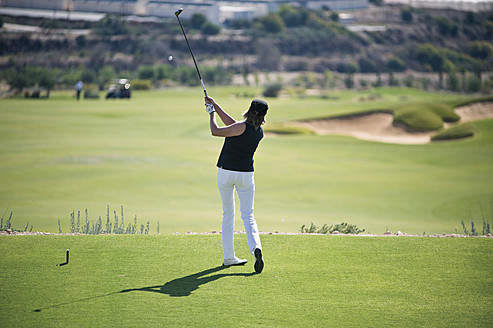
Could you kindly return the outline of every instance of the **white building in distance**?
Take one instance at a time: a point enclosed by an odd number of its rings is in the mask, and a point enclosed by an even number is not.
[[[463,11],[478,12],[482,12],[493,11],[493,0],[384,0],[385,3],[390,4],[402,4],[417,8],[445,9],[449,9]]]
[[[130,15],[164,17],[173,17],[176,10],[180,8],[185,9],[180,17],[189,18],[195,13],[202,13],[213,23],[218,24],[227,20],[240,19],[252,19],[276,11],[281,4],[291,4],[297,6],[303,6],[314,10],[326,8],[336,11],[356,10],[368,8],[368,0],[312,0],[300,1],[278,0],[252,0],[234,1],[212,0],[187,0],[179,1],[157,0],[0,0],[0,7],[9,8],[38,9],[55,11],[86,12]]]

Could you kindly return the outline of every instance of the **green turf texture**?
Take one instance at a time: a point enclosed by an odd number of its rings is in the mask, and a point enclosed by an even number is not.
[[[249,259],[249,264],[239,267],[222,268],[221,235],[149,235],[131,236],[101,235],[94,236],[0,236],[2,263],[0,267],[0,314],[2,327],[338,327],[491,327],[493,323],[493,275],[493,240],[488,238],[372,237],[303,235],[294,236],[266,235],[261,236],[264,250],[265,268],[261,274],[253,274],[253,256],[247,253],[246,236],[236,235],[236,255]],[[65,248],[71,249],[69,265],[55,266],[65,260]]]
[[[89,220],[96,221],[100,215],[105,223],[107,205],[119,215],[120,205],[124,205],[126,225],[137,215],[139,225],[150,221],[150,233],[156,233],[158,221],[161,233],[220,230],[221,205],[216,185],[216,162],[223,140],[211,136],[200,87],[134,93],[132,100],[82,100],[78,102],[67,92],[53,92],[49,100],[2,99],[0,106],[0,212],[5,222],[12,210],[14,228],[23,230],[27,222],[39,231],[58,232],[57,220],[61,219],[62,231],[68,233],[71,212],[88,210]],[[472,220],[480,227],[484,218],[491,222],[493,193],[493,119],[469,123],[475,133],[472,138],[421,145],[398,145],[364,141],[349,137],[316,135],[294,131],[290,134],[265,137],[256,154],[256,195],[255,214],[262,231],[297,232],[302,225],[349,222],[372,233],[383,233],[388,229],[413,234],[435,234],[461,232],[461,221],[468,223]],[[471,96],[425,92],[403,88],[362,91],[333,91],[326,97],[302,97],[287,95],[268,100],[270,107],[265,130],[297,120],[383,109],[408,108],[418,104],[434,104],[445,99],[447,104],[471,101]],[[254,95],[261,96],[261,88],[210,88],[209,94],[239,120]],[[243,229],[240,221],[235,229]]]

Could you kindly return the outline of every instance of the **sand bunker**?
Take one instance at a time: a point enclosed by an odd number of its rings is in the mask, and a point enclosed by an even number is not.
[[[477,103],[466,106],[456,108],[455,111],[461,118],[460,122],[463,122],[475,120],[479,120],[489,118],[493,118],[493,102],[486,102],[484,103]]]
[[[361,139],[381,142],[403,144],[425,144],[430,142],[431,138],[436,132],[415,132],[407,130],[404,126],[393,125],[393,115],[385,112],[371,112],[373,113],[351,115],[327,119],[298,122],[296,124],[310,129],[321,135],[326,135],[331,134],[352,136]],[[488,118],[493,118],[493,101],[486,103],[477,103],[462,107],[456,108],[455,111],[461,118],[459,122],[463,122]]]

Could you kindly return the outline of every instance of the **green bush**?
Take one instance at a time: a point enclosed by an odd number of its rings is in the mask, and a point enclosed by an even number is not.
[[[278,12],[287,27],[303,26],[306,25],[309,15],[309,11],[301,7],[295,7],[291,5],[281,4],[279,8]]]
[[[474,130],[472,124],[468,123],[464,123],[447,129],[435,135],[431,138],[432,141],[451,140],[459,139],[463,138],[472,137],[474,134]]]
[[[279,93],[282,89],[283,87],[281,83],[273,83],[268,85],[267,85],[264,91],[263,92],[263,96],[266,97],[278,97]]]
[[[206,16],[200,13],[194,13],[189,20],[189,21],[191,28],[200,30],[199,29],[207,22],[207,20]]]
[[[344,83],[347,89],[352,89],[354,86],[354,79],[352,74],[347,74],[345,78],[344,79]]]
[[[411,129],[417,131],[431,131],[440,129],[443,125],[443,122],[457,122],[460,118],[454,111],[452,106],[441,103],[424,103],[417,105],[407,106],[397,109],[394,114],[394,123],[402,124]]]
[[[146,79],[151,80],[155,77],[155,70],[153,66],[140,66],[138,70],[138,75],[139,79],[146,80]]]
[[[406,69],[406,65],[405,62],[401,59],[395,56],[392,56],[387,60],[386,65],[387,69],[391,72],[401,72],[405,70]]]
[[[220,27],[216,25],[209,22],[206,22],[202,27],[202,32],[207,35],[218,35],[220,32]]]
[[[336,231],[343,234],[358,234],[366,231],[364,229],[359,229],[356,225],[350,224],[343,222],[339,224],[329,226],[325,223],[320,229],[312,222],[309,228],[304,225],[302,225],[300,229],[301,233],[310,233],[327,234],[331,234]]]
[[[358,64],[361,73],[373,73],[378,71],[376,62],[368,58],[364,57],[363,57],[358,60]]]
[[[471,92],[476,92],[480,91],[482,83],[480,78],[475,75],[471,75],[466,78],[466,91]]]
[[[137,90],[150,90],[151,88],[151,80],[142,80],[138,79],[140,80],[135,80],[131,81],[131,85],[132,89]]]
[[[435,17],[434,20],[438,27],[439,32],[444,36],[450,35],[451,36],[457,36],[458,30],[458,26],[456,23],[449,19],[445,17]]]
[[[437,114],[431,111],[417,109],[419,110],[406,110],[402,111],[394,116],[394,123],[402,124],[411,129],[417,131],[430,131],[440,129],[443,125],[443,121],[441,117]]]
[[[282,31],[285,27],[284,21],[283,20],[280,16],[279,14],[272,13],[258,19],[259,24],[260,22],[260,27],[264,32],[271,33],[278,33]]]
[[[97,90],[95,89],[89,89],[85,90],[83,95],[84,99],[99,99],[99,94]]]
[[[432,104],[428,104],[427,108],[441,117],[444,122],[449,122],[447,123],[455,122],[459,121],[461,117],[456,114],[451,106],[441,103],[434,103]]]
[[[489,57],[493,54],[493,45],[487,41],[475,41],[470,44],[469,49],[469,53],[472,57],[481,59],[485,59]]]
[[[459,79],[454,71],[450,71],[448,75],[446,80],[447,88],[452,91],[459,91],[460,89],[460,84]]]
[[[451,49],[439,47],[431,44],[422,44],[417,47],[414,58],[422,64],[424,69],[426,67],[435,72],[445,72],[453,70],[464,70],[469,71],[486,70],[482,61],[465,54],[456,51]]]

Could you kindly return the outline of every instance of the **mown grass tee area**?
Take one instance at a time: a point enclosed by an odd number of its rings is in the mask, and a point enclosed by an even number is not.
[[[193,235],[5,236],[0,239],[0,249],[2,253],[0,311],[2,327],[490,327],[493,323],[492,293],[493,281],[493,258],[490,238],[369,237],[313,235],[262,235],[265,267],[261,274],[254,274],[252,257],[248,253],[244,234],[236,237],[237,256],[249,258],[246,266],[222,268],[221,236],[217,235]],[[61,267],[55,265],[64,262],[66,248],[70,249],[70,263]]]
[[[134,93],[131,101],[95,100],[75,100],[71,92],[53,92],[49,100],[2,99],[0,105],[0,173],[1,177],[0,208],[4,224],[12,211],[12,226],[23,231],[28,221],[35,231],[59,232],[58,218],[63,232],[70,232],[70,213],[80,211],[82,226],[87,208],[89,221],[94,222],[101,216],[105,225],[108,205],[112,222],[115,210],[119,215],[123,204],[125,225],[138,219],[138,225],[149,223],[149,233],[156,233],[159,221],[160,233],[220,231],[221,206],[216,184],[216,163],[223,139],[211,137],[201,89],[194,88]],[[266,135],[255,156],[256,178],[256,217],[262,231],[297,232],[303,224],[308,225],[312,222],[318,226],[349,222],[371,233],[381,234],[388,229],[413,234],[462,233],[462,219],[469,225],[473,219],[480,230],[484,218],[491,223],[493,194],[493,119],[467,123],[475,133],[473,138],[419,145],[403,145],[365,141],[343,136],[303,134]],[[284,96],[268,100],[270,106],[265,131],[292,121],[374,110],[390,110],[409,119],[410,110],[424,111],[434,103],[449,106],[471,100],[471,96],[432,93],[400,88],[359,92],[333,91],[322,97]],[[261,94],[261,88],[211,88],[208,93],[238,120],[252,98]],[[236,229],[242,230],[241,220]]]

